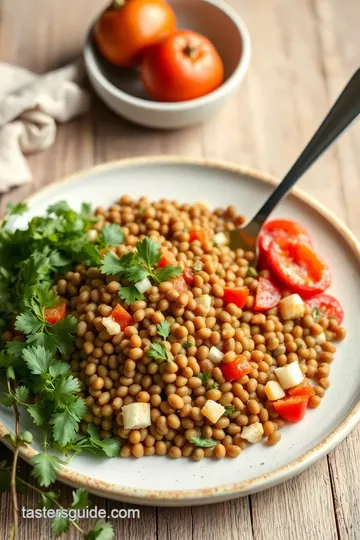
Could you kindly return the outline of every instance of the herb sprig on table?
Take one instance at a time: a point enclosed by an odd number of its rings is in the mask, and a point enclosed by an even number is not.
[[[29,431],[21,432],[19,419],[22,408],[28,412],[35,425],[41,428],[43,450],[31,459],[33,467],[32,474],[41,487],[49,487],[54,481],[62,463],[68,458],[85,451],[110,457],[119,456],[120,444],[117,440],[101,440],[95,427],[90,424],[87,435],[78,437],[79,425],[87,410],[84,400],[79,395],[80,381],[71,375],[69,364],[62,359],[62,355],[68,355],[72,349],[78,320],[69,315],[55,324],[50,324],[45,317],[45,308],[55,307],[60,301],[52,289],[55,274],[69,270],[78,263],[100,265],[102,250],[120,244],[125,236],[118,225],[105,225],[100,233],[91,231],[97,219],[91,216],[90,205],[83,204],[79,213],[70,209],[66,202],[59,202],[49,207],[45,216],[32,218],[25,229],[10,230],[12,217],[26,212],[26,204],[8,205],[8,213],[0,227],[0,321],[3,338],[0,344],[0,381],[5,385],[5,391],[1,393],[0,403],[13,408],[15,415],[15,431],[4,437],[14,448],[14,459],[10,468],[2,462],[0,477],[7,478],[12,493],[13,507],[13,522],[11,539],[16,539],[18,528],[18,513],[17,492],[20,484],[40,493],[42,506],[53,505],[61,509],[57,494],[52,491],[46,492],[17,477],[17,462],[21,447],[32,443],[33,437]],[[100,521],[87,535],[76,522],[71,522],[66,518],[56,518],[51,525],[53,534],[59,536],[72,525],[88,539],[113,538],[112,525]],[[73,508],[81,507],[88,499],[82,491],[77,489],[74,493]],[[52,448],[65,456],[62,460],[51,452]]]

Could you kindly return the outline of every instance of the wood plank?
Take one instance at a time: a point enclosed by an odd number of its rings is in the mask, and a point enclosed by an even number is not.
[[[189,507],[182,508],[157,508],[157,540],[181,540],[194,538],[193,533],[194,522],[193,521],[193,508]]]
[[[214,505],[202,506],[197,506],[192,508],[193,522],[193,540],[218,540],[222,539],[231,540],[252,540],[253,538],[249,503],[248,498],[241,498],[228,502]]]

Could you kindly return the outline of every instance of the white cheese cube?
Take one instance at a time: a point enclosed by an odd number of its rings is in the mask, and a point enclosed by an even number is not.
[[[202,415],[209,419],[212,423],[216,423],[219,419],[224,413],[225,411],[225,407],[224,407],[218,403],[213,400],[207,400],[204,406],[201,410]]]
[[[102,323],[106,329],[106,330],[110,336],[115,335],[121,333],[121,328],[120,326],[113,318],[109,317],[103,317],[102,319]]]
[[[217,364],[218,363],[220,363],[224,355],[217,347],[213,346],[209,349],[208,359]]]
[[[90,242],[92,243],[96,242],[96,241],[98,237],[98,232],[94,229],[90,229],[87,231],[87,235]]]
[[[297,294],[293,294],[286,297],[281,300],[279,304],[279,309],[281,317],[285,320],[296,319],[304,316],[305,312],[305,305],[301,297]]]
[[[219,246],[227,245],[229,242],[228,238],[225,233],[221,232],[217,233],[216,233],[213,238],[214,243]]]
[[[266,384],[264,389],[267,397],[270,401],[275,401],[280,399],[284,397],[285,393],[283,389],[280,384],[276,381],[268,381]]]
[[[315,340],[317,345],[321,345],[326,342],[326,336],[324,332],[321,332],[319,335],[315,336]]]
[[[144,403],[136,402],[122,407],[122,411],[123,419],[124,429],[138,429],[147,427],[151,425],[150,407],[150,403]]]
[[[196,298],[196,301],[197,305],[201,305],[205,308],[205,312],[204,315],[207,315],[211,307],[211,297],[207,293]]]
[[[259,422],[255,422],[255,423],[248,426],[244,426],[242,429],[241,434],[241,438],[242,438],[253,444],[260,441],[261,440],[264,433],[263,427],[261,423]]]
[[[284,367],[280,367],[275,369],[275,373],[280,383],[281,387],[285,390],[297,385],[301,383],[304,379],[304,375],[301,370],[298,362],[294,362],[286,365]]]
[[[149,279],[148,278],[144,278],[144,279],[136,283],[135,284],[136,289],[141,293],[144,293],[152,287],[152,285]]]

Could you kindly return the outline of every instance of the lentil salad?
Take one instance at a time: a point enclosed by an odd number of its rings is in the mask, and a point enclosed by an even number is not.
[[[278,282],[268,268],[258,270],[253,267],[255,256],[252,252],[230,251],[224,232],[241,224],[243,220],[233,207],[212,212],[203,204],[181,204],[167,199],[151,204],[145,196],[136,201],[124,196],[107,210],[98,207],[95,213],[98,222],[88,225],[88,235],[95,243],[106,226],[119,226],[125,238],[117,247],[101,248],[102,262],[95,266],[79,262],[69,271],[56,275],[56,292],[61,300],[51,313],[45,311],[45,319],[54,326],[64,318],[66,311],[78,321],[73,351],[61,357],[71,365],[72,375],[82,381],[79,395],[88,407],[79,426],[84,435],[92,423],[97,426],[102,440],[119,439],[121,444],[120,456],[168,455],[174,459],[183,456],[198,460],[207,457],[237,457],[248,444],[263,440],[270,445],[279,443],[284,420],[300,421],[308,408],[318,407],[330,383],[329,374],[335,351],[334,341],[346,337],[340,319],[327,314],[323,304],[316,305],[316,295],[307,303]],[[153,264],[144,258],[144,252],[153,250]],[[128,257],[131,270],[118,263]],[[2,337],[10,342],[15,335],[9,331]]]

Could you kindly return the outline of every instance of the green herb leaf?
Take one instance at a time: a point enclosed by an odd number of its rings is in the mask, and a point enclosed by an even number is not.
[[[56,537],[58,537],[69,530],[71,524],[70,519],[66,517],[59,516],[52,519],[51,523],[51,527],[52,535]]]
[[[156,360],[172,362],[172,357],[170,353],[163,343],[152,343],[149,350],[148,355],[151,357],[156,359]]]
[[[166,340],[170,334],[170,325],[168,321],[164,320],[163,321],[162,321],[156,326],[157,332],[158,335],[162,337],[163,337],[164,340]]]
[[[201,448],[211,448],[217,445],[219,443],[211,438],[207,438],[203,437],[194,436],[190,438],[190,442]]]
[[[29,334],[38,332],[42,328],[42,323],[33,313],[29,312],[24,312],[17,317],[15,321],[15,329],[25,334]]]
[[[32,474],[38,481],[41,486],[47,487],[51,484],[56,480],[56,474],[60,468],[60,461],[57,457],[47,453],[39,453],[33,457],[32,456],[31,462],[34,466]]]
[[[90,506],[89,495],[87,491],[83,488],[78,488],[77,490],[72,492],[72,501],[71,508],[76,509],[84,509],[89,506]]]
[[[85,537],[85,540],[114,540],[115,537],[112,524],[103,520],[99,520],[101,521],[97,522],[93,530],[88,533]]]
[[[235,412],[236,410],[234,405],[228,405],[230,406],[225,406],[225,409],[224,416],[229,416]]]
[[[322,318],[323,314],[322,310],[318,307],[314,307],[312,311],[312,318],[313,316],[315,323],[321,316]]]
[[[72,376],[68,376],[68,377],[60,379],[59,384],[55,388],[53,395],[56,403],[58,407],[66,407],[73,399],[73,394],[80,391],[80,384],[78,379]]]
[[[47,211],[48,215],[52,214],[53,213],[57,215],[58,216],[60,216],[69,212],[70,208],[67,202],[65,201],[59,201],[48,207]]]
[[[6,219],[7,219],[11,216],[18,215],[22,215],[27,211],[28,207],[27,203],[22,202],[15,204],[14,204],[10,202],[6,205],[7,212]]]
[[[120,441],[119,441],[115,439],[105,439],[101,441],[101,448],[108,458],[109,457],[118,457],[120,452]]]
[[[24,386],[18,386],[15,390],[14,394],[15,396],[16,401],[21,402],[26,402],[27,398],[28,400],[29,393],[29,389]]]
[[[61,446],[65,446],[70,442],[74,440],[79,428],[79,422],[83,417],[86,414],[87,408],[83,399],[79,397],[74,403],[70,403],[62,412],[54,413],[51,418],[50,422],[53,427],[52,432],[55,441],[59,443]]]
[[[115,255],[111,252],[108,252],[104,257],[101,264],[100,269],[103,274],[108,275],[115,275],[123,273],[124,267],[120,259]]]
[[[54,500],[57,500],[60,496],[60,490],[52,490],[54,491],[42,492],[40,495],[40,500],[38,506],[39,508],[43,508],[50,509],[54,507]]]
[[[42,426],[45,422],[47,418],[46,412],[46,405],[42,404],[36,404],[32,405],[27,405],[27,410],[30,415],[32,418],[34,423],[38,426]]]
[[[219,388],[219,384],[218,382],[214,382],[208,389],[208,390],[217,389]]]
[[[150,269],[157,265],[161,258],[160,244],[148,237],[146,237],[141,241],[136,244],[137,255],[137,259],[139,263]]]
[[[56,344],[57,348],[61,354],[66,354],[70,353],[74,346],[73,341],[73,337],[76,333],[77,327],[77,321],[75,317],[71,315],[69,315],[64,319],[51,326],[49,330],[50,334],[56,338]]]
[[[187,349],[193,346],[193,343],[189,341],[184,341],[186,342],[182,343],[182,347],[185,349]]]
[[[104,246],[117,246],[123,243],[124,239],[124,234],[122,230],[119,225],[115,224],[105,225],[102,230],[100,236],[100,241],[106,245]]]
[[[26,444],[30,444],[33,442],[33,438],[32,434],[28,431],[24,431],[18,434],[18,441],[21,443]]]
[[[9,393],[5,392],[0,398],[0,404],[1,404],[6,407],[11,408],[9,407],[13,407],[13,398]]]
[[[137,282],[142,280],[149,276],[149,271],[141,266],[139,265],[132,265],[125,269],[124,268],[123,274],[128,280],[134,283],[138,283]]]
[[[256,269],[252,267],[249,266],[247,270],[247,277],[251,277],[254,278],[258,277],[258,273]]]
[[[182,268],[179,266],[167,265],[167,266],[155,270],[154,276],[157,282],[160,283],[171,280],[173,278],[181,275],[182,273]]]
[[[198,375],[201,381],[203,386],[207,386],[206,385],[208,381],[211,376],[211,373],[206,371],[204,372],[200,372]]]
[[[134,286],[130,286],[128,287],[123,287],[119,290],[118,295],[123,301],[130,305],[136,301],[144,299],[144,295],[138,291],[138,289]]]
[[[52,361],[52,356],[51,352],[47,350],[42,346],[36,347],[29,347],[23,350],[23,357],[31,373],[35,375],[40,375],[48,372],[50,365]]]
[[[193,270],[196,272],[200,272],[202,270],[203,266],[204,265],[200,262],[198,262],[193,265]]]

